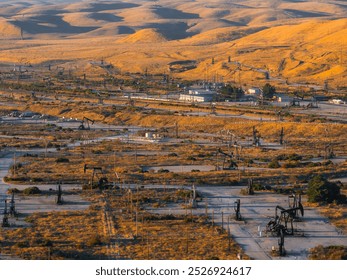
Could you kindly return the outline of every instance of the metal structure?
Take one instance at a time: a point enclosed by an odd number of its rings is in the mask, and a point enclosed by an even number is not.
[[[238,222],[239,221],[241,220],[240,207],[240,199],[238,199],[234,202],[235,218]]]
[[[81,125],[77,128],[80,130],[90,130],[90,124],[88,123],[94,124],[94,120],[90,119],[86,117],[83,117],[82,122],[81,120]]]
[[[218,153],[222,154],[224,156],[223,161],[223,170],[233,170],[238,168],[238,167],[237,163],[233,160],[234,156],[234,154],[232,152],[229,154],[222,151],[220,147],[218,150]]]
[[[58,186],[57,193],[56,204],[58,205],[62,205],[63,203],[62,194],[62,190],[61,183],[59,183]]]
[[[253,183],[253,179],[248,179],[248,183],[247,192],[248,195],[254,195]]]
[[[5,199],[4,201],[5,205],[3,214],[3,218],[2,222],[1,227],[10,227],[10,225],[8,219],[7,204],[7,200]]]
[[[279,237],[278,241],[279,249],[279,255],[281,256],[285,256],[286,252],[285,253],[284,242],[284,230],[282,227],[279,231]]]
[[[330,143],[329,143],[325,145],[325,152],[324,159],[330,159],[335,157],[335,155],[333,149],[333,145]]]
[[[13,217],[17,216],[17,211],[16,213],[15,205],[14,192],[12,192],[12,196],[11,197],[9,211],[9,215]]]
[[[96,187],[97,187],[101,189],[107,187],[108,181],[108,180],[104,175],[102,167],[88,166],[90,165],[85,164],[84,167],[84,173],[85,175],[87,170],[92,170],[92,174],[90,182],[89,181],[91,188],[92,189]]]
[[[258,130],[257,130],[255,126],[253,126],[253,133],[252,131],[253,138],[252,145],[258,147],[260,146],[260,139],[261,137]]]
[[[302,202],[298,202],[298,207],[297,207],[286,209],[280,206],[276,206],[275,213],[275,218],[270,220],[266,227],[266,232],[270,232],[278,236],[280,236],[282,230],[283,230],[285,234],[292,235],[294,234],[294,229],[293,222],[296,218],[297,214],[297,210],[300,210],[301,216],[304,216],[304,209],[301,203]],[[280,211],[280,212],[278,216],[278,211]]]
[[[301,194],[292,194],[288,196],[288,207],[290,208],[297,209],[297,210],[294,210],[294,217],[295,219],[299,219],[298,210],[299,207],[300,210],[300,204],[302,207],[301,200]],[[303,214],[302,215],[303,217]]]
[[[195,186],[194,184],[192,187],[192,193],[190,197],[189,204],[191,208],[196,208],[197,206],[197,199],[196,201],[197,196]]]
[[[296,99],[294,99],[289,103],[289,107],[300,107],[300,100]]]
[[[279,143],[281,144],[279,145],[283,145],[284,143],[284,129],[282,126],[281,130]]]

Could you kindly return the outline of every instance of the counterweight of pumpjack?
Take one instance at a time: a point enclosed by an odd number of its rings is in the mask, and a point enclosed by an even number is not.
[[[250,271],[251,271],[251,267],[189,267],[188,270],[188,275],[197,276],[204,276],[219,275],[223,276],[230,275],[238,276],[236,275],[244,276],[249,275]]]

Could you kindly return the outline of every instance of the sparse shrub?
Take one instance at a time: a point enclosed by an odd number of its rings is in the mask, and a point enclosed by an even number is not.
[[[171,172],[167,169],[164,169],[162,168],[157,171],[159,173],[167,173]]]
[[[324,247],[321,245],[311,249],[309,259],[314,260],[346,260],[347,258],[347,247],[345,246],[332,246]]]
[[[16,193],[14,194],[19,193],[21,192],[16,188],[9,188],[7,192],[9,194]]]
[[[56,159],[56,163],[68,163],[69,161],[69,159],[67,158],[63,158],[61,157]]]
[[[277,159],[273,159],[268,165],[269,168],[280,168],[280,165]]]
[[[40,194],[41,192],[41,191],[38,187],[34,186],[35,187],[30,187],[23,190],[23,195],[31,195]]]
[[[179,156],[175,153],[169,153],[168,156],[171,157],[176,157]]]
[[[290,161],[292,162],[288,162],[283,164],[283,168],[295,168],[303,166],[301,165],[303,164],[297,161]]]
[[[101,239],[99,235],[94,235],[88,240],[87,245],[87,246],[91,247],[95,246],[103,244],[102,243]]]

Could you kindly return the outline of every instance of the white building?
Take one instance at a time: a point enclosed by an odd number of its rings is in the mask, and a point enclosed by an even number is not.
[[[246,92],[246,94],[251,95],[258,96],[262,95],[262,91],[261,89],[256,87],[251,87],[253,88],[249,88]]]
[[[214,101],[216,94],[216,92],[202,89],[194,89],[188,91],[190,92],[181,94],[179,99],[180,101],[197,102],[210,102]]]

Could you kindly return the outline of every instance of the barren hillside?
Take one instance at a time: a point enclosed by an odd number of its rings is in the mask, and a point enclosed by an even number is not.
[[[123,1],[51,1],[42,2],[28,0],[20,2],[2,1],[0,7],[1,61],[15,63],[24,58],[32,64],[55,60],[66,61],[107,59],[111,63],[125,71],[133,72],[149,70],[155,73],[168,71],[168,63],[178,60],[196,60],[197,64],[195,69],[176,74],[189,79],[198,79],[205,75],[215,79],[254,83],[264,78],[264,71],[269,71],[271,77],[275,77],[295,82],[313,82],[321,84],[328,79],[335,85],[345,84],[347,59],[346,55],[347,5],[342,1],[250,0],[225,1],[221,0],[195,1],[174,0],[144,1],[127,0]],[[226,62],[231,55],[231,63]],[[216,63],[210,64],[214,57]]]

